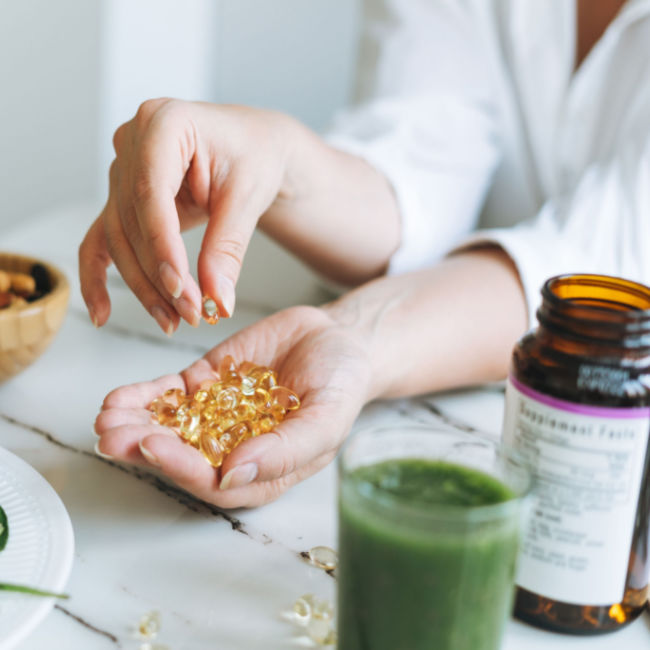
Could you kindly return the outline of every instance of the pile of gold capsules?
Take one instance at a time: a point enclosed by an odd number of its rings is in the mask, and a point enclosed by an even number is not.
[[[152,402],[149,408],[159,423],[173,429],[184,441],[198,449],[214,468],[220,467],[226,455],[245,440],[269,432],[284,419],[287,413],[300,408],[300,400],[294,392],[283,386],[278,385],[276,372],[269,368],[246,360],[238,366],[229,354],[220,363],[218,369],[218,379],[203,381],[198,390],[192,394],[186,394],[180,389],[170,389]]]

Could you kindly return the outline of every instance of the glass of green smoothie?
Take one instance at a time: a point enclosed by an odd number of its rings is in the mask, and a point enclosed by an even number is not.
[[[352,436],[339,455],[338,650],[498,650],[512,605],[515,569],[522,519],[531,483],[530,472],[514,451],[486,435],[428,426],[410,425],[362,430]]]

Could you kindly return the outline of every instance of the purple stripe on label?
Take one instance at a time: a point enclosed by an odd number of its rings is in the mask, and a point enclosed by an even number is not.
[[[590,405],[578,404],[549,396],[534,390],[526,386],[510,375],[509,380],[513,386],[515,388],[524,395],[541,403],[559,410],[580,414],[604,418],[621,419],[641,419],[650,417],[650,407],[603,407]]]

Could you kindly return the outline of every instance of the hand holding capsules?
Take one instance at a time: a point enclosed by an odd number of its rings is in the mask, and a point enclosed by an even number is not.
[[[107,396],[95,426],[99,436],[98,451],[119,460],[157,467],[181,487],[207,501],[226,508],[259,505],[275,499],[290,487],[319,470],[332,460],[365,400],[370,386],[369,367],[364,348],[353,332],[341,327],[324,310],[310,307],[297,307],[280,312],[242,331],[215,348],[180,374],[166,376],[156,380],[118,388]],[[180,388],[185,392],[197,390],[202,381],[213,378],[220,361],[229,353],[236,359],[253,359],[276,370],[282,383],[301,395],[302,405],[269,433],[247,440],[232,451],[218,470],[209,465],[198,450],[182,441],[172,430],[157,423],[148,408],[152,400],[170,388]]]

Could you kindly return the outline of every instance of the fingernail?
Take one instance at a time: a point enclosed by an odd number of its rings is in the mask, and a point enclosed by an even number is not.
[[[88,309],[89,316],[91,321],[95,328],[99,328],[98,319],[94,309],[92,306],[89,306]]]
[[[143,441],[139,441],[139,447],[142,454],[147,461],[147,462],[156,467],[160,467],[160,463],[157,457],[149,450],[144,446]]]
[[[151,308],[151,314],[165,334],[168,336],[171,336],[173,332],[173,326],[171,320],[164,309],[157,305],[156,305]]]
[[[226,313],[221,315],[225,317],[229,317],[233,315],[235,304],[235,290],[233,282],[228,277],[221,275],[217,276],[216,286],[220,302],[223,309]]]
[[[101,441],[102,440],[97,440],[95,444],[94,449],[95,453],[100,457],[109,460],[113,460],[114,458],[110,455],[103,452],[99,449],[99,445]]]
[[[161,281],[166,290],[171,294],[174,299],[180,298],[183,287],[183,283],[180,276],[172,267],[168,262],[162,262],[159,267],[159,273]]]
[[[178,312],[188,323],[194,327],[198,327],[200,320],[200,314],[192,303],[185,297],[181,297],[175,302],[175,306]]]
[[[245,463],[245,464],[235,467],[228,471],[223,478],[220,484],[220,489],[224,490],[232,488],[242,487],[249,484],[254,481],[258,474],[258,466],[254,463]]]

